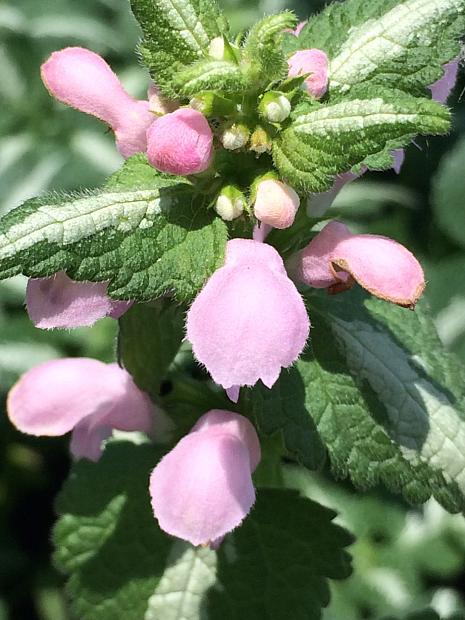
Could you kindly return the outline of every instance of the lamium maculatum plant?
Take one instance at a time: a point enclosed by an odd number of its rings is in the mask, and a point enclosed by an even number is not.
[[[10,391],[6,409],[13,425],[32,435],[71,435],[72,469],[56,504],[59,517],[53,533],[56,566],[69,576],[68,591],[72,615],[79,620],[167,620],[171,618],[246,620],[317,620],[330,601],[329,580],[350,578],[349,532],[332,522],[336,514],[301,492],[291,473],[299,468],[327,471],[362,492],[381,484],[415,505],[434,497],[449,513],[465,512],[465,369],[442,347],[422,297],[426,282],[421,265],[408,249],[388,237],[351,231],[331,205],[341,187],[370,170],[401,170],[405,148],[418,136],[447,134],[452,122],[447,100],[456,80],[465,28],[465,0],[347,0],[333,3],[301,24],[290,10],[264,17],[247,32],[233,36],[216,0],[130,0],[143,34],[137,54],[152,75],[146,101],[130,96],[105,60],[91,50],[73,46],[54,52],[41,66],[42,81],[52,97],[109,125],[125,163],[100,189],[69,195],[50,194],[29,200],[0,219],[0,278],[27,275],[27,312],[38,329],[85,327],[106,316],[119,321],[117,355],[113,365],[86,358],[59,359],[31,368]]]

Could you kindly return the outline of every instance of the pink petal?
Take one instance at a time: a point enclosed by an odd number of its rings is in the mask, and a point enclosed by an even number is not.
[[[298,37],[300,34],[300,33],[307,23],[307,20],[306,20],[299,23],[294,30],[293,30],[289,28],[284,30],[284,31],[294,35],[294,36]]]
[[[240,524],[250,510],[255,500],[255,495],[251,475],[258,456],[252,459],[245,437],[251,436],[259,450],[258,438],[250,422],[242,416],[230,412],[214,410],[204,415],[191,432],[178,443],[173,450],[162,459],[153,471],[150,480],[150,491],[153,510],[161,528],[169,534],[184,539],[195,545],[216,544],[221,538]]]
[[[7,404],[8,414],[12,422],[20,431],[30,434],[55,436],[67,433],[80,421],[90,415],[105,414],[113,408],[114,402],[124,397],[124,387],[107,365],[95,360],[83,358],[69,358],[44,362],[25,373],[10,391]]]
[[[329,288],[330,292],[339,292],[351,287],[353,279],[372,294],[383,299],[405,307],[413,308],[421,295],[425,286],[423,270],[413,255],[403,246],[388,238],[370,234],[353,235],[343,223],[331,222],[313,239],[300,255],[299,276],[303,282],[316,288]]]
[[[247,447],[249,458],[249,462],[251,473],[255,470],[261,459],[261,452],[259,440],[254,427],[247,418],[238,414],[223,410],[212,410],[200,418],[191,430],[191,432],[202,432],[206,430],[212,435],[216,433],[222,434],[227,433],[239,438]]]
[[[323,216],[330,207],[344,186],[363,175],[367,171],[365,169],[358,174],[350,172],[343,173],[337,177],[331,189],[325,192],[314,194],[309,196],[307,204],[307,214],[311,217],[319,218],[319,217]]]
[[[121,394],[107,411],[102,411],[89,416],[82,420],[74,427],[70,447],[70,451],[75,458],[86,458],[90,460],[97,461],[102,453],[102,441],[111,436],[113,429],[124,431],[139,431],[150,435],[157,420],[158,411],[151,402],[147,394],[143,392],[137,387],[129,373],[115,364],[111,364],[106,367],[111,372],[113,381],[121,386]]]
[[[42,329],[61,328],[72,328],[92,325],[98,320],[107,316],[117,319],[131,307],[132,302],[114,301],[107,296],[107,283],[74,282],[63,272],[59,272],[52,277],[39,279],[30,279],[27,286],[26,301],[28,314],[35,326]]]
[[[289,186],[279,181],[272,179],[267,179],[258,183],[254,208],[254,213],[257,219],[263,223],[278,229],[284,229],[290,227],[293,223],[300,204],[300,200],[298,194]]]
[[[433,99],[441,103],[446,103],[448,98],[452,91],[456,83],[458,74],[459,64],[458,60],[454,60],[444,65],[444,73],[443,77],[429,87],[430,88]]]
[[[146,394],[139,390],[128,373],[115,364],[107,365],[99,361],[85,358],[66,358],[42,363],[24,374],[8,394],[7,409],[11,421],[21,431],[29,434],[55,436],[65,434],[84,421],[89,424],[89,428],[100,434],[104,426],[126,431],[137,430],[149,433],[152,427],[152,406]]]
[[[293,32],[293,34],[297,37],[299,36],[301,32],[308,22],[306,20],[299,23]]]
[[[272,231],[273,227],[269,225],[260,222],[254,226],[253,231],[253,238],[255,241],[263,243],[270,232]]]
[[[323,51],[316,49],[308,49],[295,52],[287,61],[289,69],[288,73],[289,77],[295,77],[306,74],[310,74],[304,81],[305,86],[310,95],[318,99],[326,93],[329,79],[329,61],[327,56]]]
[[[396,173],[396,174],[400,174],[405,158],[405,150],[403,149],[397,149],[391,152],[394,160],[393,169]]]
[[[213,143],[213,136],[207,120],[199,111],[188,108],[182,108],[158,118],[150,127],[147,132],[148,150],[148,158],[151,165],[163,172],[179,175],[188,175],[200,173],[209,167],[212,155]]]
[[[117,77],[103,58],[91,51],[80,47],[70,47],[53,53],[41,68],[42,80],[52,96],[69,106],[96,117],[108,124],[115,133],[118,149],[124,157],[146,151],[146,130],[153,121],[153,116],[149,109],[149,101],[136,101],[125,90]]]
[[[102,453],[102,445],[105,440],[111,437],[113,429],[109,426],[98,425],[94,426],[92,423],[93,416],[89,416],[77,424],[72,431],[70,445],[70,451],[73,457],[77,460],[84,458],[96,463],[100,458]]]
[[[240,394],[240,386],[235,385],[237,386],[231,386],[230,388],[226,389],[226,393],[231,402],[236,403],[238,402]]]
[[[187,315],[187,339],[192,343],[194,355],[200,363],[204,364],[216,382],[227,389],[235,385],[253,385],[260,379],[270,388],[277,379],[282,367],[287,368],[295,361],[304,348],[309,331],[309,321],[302,299],[294,285],[287,276],[282,260],[276,250],[269,245],[248,239],[235,239],[228,242],[225,265],[214,273],[193,303]]]

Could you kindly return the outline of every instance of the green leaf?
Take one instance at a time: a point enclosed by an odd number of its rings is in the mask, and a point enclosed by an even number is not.
[[[119,322],[118,353],[125,368],[130,372],[138,386],[143,390],[147,392],[156,400],[158,396],[160,385],[165,376],[181,345],[184,334],[184,309],[167,300],[160,300],[149,305],[136,305],[123,315]]]
[[[80,620],[145,620],[173,617],[188,617],[194,620],[224,618],[230,620],[261,620],[271,613],[274,620],[287,620],[290,615],[297,620],[319,620],[321,610],[329,601],[328,579],[344,579],[350,574],[350,558],[344,548],[352,542],[352,537],[343,529],[331,522],[337,514],[299,495],[293,491],[259,489],[253,511],[239,528],[226,537],[218,552],[193,548],[160,532],[152,513],[147,490],[149,474],[160,455],[153,447],[112,441],[107,446],[99,463],[77,462],[58,499],[57,508],[61,516],[54,530],[55,562],[59,569],[69,574],[67,590],[72,600],[71,606],[74,617]]]
[[[262,620],[267,617],[276,620],[320,620],[321,608],[327,606],[330,597],[327,579],[345,579],[351,574],[350,557],[343,548],[354,541],[345,530],[331,523],[336,513],[289,490],[259,489],[257,503],[244,524],[230,535],[220,550],[217,571],[218,580],[222,587],[212,588],[209,593],[208,618],[230,620]]]
[[[296,16],[288,10],[275,15],[267,16],[258,21],[250,30],[243,46],[243,65],[249,81],[252,87],[258,87],[257,80],[261,80],[265,84],[287,77],[287,66],[284,52],[280,44],[286,29],[293,29],[297,22]]]
[[[297,366],[307,387],[306,404],[328,449],[333,470],[338,477],[349,476],[357,487],[365,489],[382,482],[412,503],[422,503],[432,494],[449,512],[465,511],[465,430],[464,397],[465,372],[454,356],[443,349],[432,322],[421,303],[411,312],[371,298],[364,298],[357,290],[331,299],[315,295],[309,298],[313,328],[312,346],[314,355],[308,354]]]
[[[391,150],[406,145],[417,134],[441,134],[448,131],[450,124],[450,114],[446,108],[433,101],[415,98],[398,92],[387,92],[379,89],[371,98],[350,100],[334,104],[314,106],[306,113],[298,114],[290,127],[283,131],[274,145],[273,154],[275,164],[281,173],[290,183],[303,191],[317,193],[330,189],[336,175],[349,170],[354,166],[365,163],[372,168],[389,168],[392,164]]]
[[[222,14],[216,0],[131,0],[132,11],[142,27],[144,37],[140,45],[140,51],[143,59],[157,84],[161,87],[168,96],[175,97],[177,92],[172,88],[171,81],[178,71],[187,65],[206,56],[210,41],[214,38],[227,33],[228,28],[226,20]]]
[[[465,29],[465,0],[407,0],[403,2],[392,0],[373,0],[368,3],[363,0],[348,0],[343,3],[334,3],[319,15],[311,20],[298,39],[299,48],[317,47],[326,51],[331,58],[330,75],[330,92],[335,91],[347,92],[355,85],[368,82],[384,86],[389,86],[419,96],[423,95],[426,87],[441,77],[443,65],[458,55],[460,50],[460,39]]]
[[[148,607],[143,620],[158,620],[176,618],[193,620],[205,618],[205,600],[208,590],[217,583],[217,553],[208,548],[194,548],[188,543],[179,540],[173,542],[172,550],[168,559],[166,569],[154,593],[148,601]]]
[[[465,211],[463,201],[465,190],[465,180],[463,172],[465,168],[465,139],[461,139],[450,152],[445,155],[433,180],[432,195],[432,204],[435,218],[442,231],[461,247],[465,247],[465,238],[463,232],[465,228]]]
[[[57,567],[70,576],[67,588],[74,617],[80,620],[143,620],[149,598],[160,581],[172,543],[157,527],[151,510],[148,495],[148,476],[160,456],[150,445],[137,446],[127,443],[109,443],[99,463],[95,464],[85,460],[77,462],[57,501],[57,510],[61,517],[54,529],[53,537],[56,549],[54,560]]]
[[[220,90],[224,92],[231,93],[239,92],[244,86],[244,77],[238,65],[232,62],[220,60],[205,59],[191,65],[184,70],[179,72],[174,79],[174,87],[179,90],[180,94],[187,97],[192,96],[204,90]]]
[[[270,389],[258,384],[253,390],[248,390],[245,395],[243,407],[246,412],[254,415],[258,427],[263,434],[270,435],[281,431],[286,449],[299,463],[312,470],[321,468],[325,459],[325,449],[318,434],[315,424],[305,406],[305,386],[299,373],[294,367],[289,370],[283,370],[280,380]]]
[[[125,172],[120,172],[108,187],[93,193],[65,197],[53,195],[27,201],[0,220],[0,278],[5,278],[21,273],[30,277],[44,277],[64,269],[73,280],[109,281],[108,293],[114,298],[148,301],[171,292],[179,301],[186,301],[195,296],[211,273],[222,264],[227,236],[226,224],[203,207],[203,195],[196,195],[188,183],[178,178],[159,175],[138,157],[125,164],[130,190],[125,185]],[[135,170],[141,167],[145,170],[139,186]]]

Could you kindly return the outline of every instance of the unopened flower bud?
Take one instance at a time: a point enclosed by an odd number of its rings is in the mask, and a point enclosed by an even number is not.
[[[197,174],[206,170],[210,165],[212,154],[213,135],[206,119],[200,112],[189,108],[180,108],[174,112],[160,117],[151,125],[147,132],[148,149],[147,153],[150,164],[162,172],[179,175],[186,175]]]
[[[112,128],[115,135],[117,147],[122,156],[126,158],[147,150],[146,132],[154,117],[150,110],[148,101],[139,101],[132,98],[125,90],[117,77],[103,58],[91,51],[81,47],[69,47],[53,53],[41,68],[41,77],[50,94],[60,102],[100,119]]]
[[[259,105],[259,112],[262,117],[268,121],[274,123],[282,123],[290,114],[291,110],[291,106],[290,102],[286,96],[280,93],[272,91],[265,93]]]
[[[190,107],[200,112],[207,117],[220,117],[227,116],[236,112],[237,108],[236,104],[232,101],[215,93],[210,91],[206,91],[198,94],[190,100]]]
[[[211,58],[218,60],[237,61],[235,54],[235,46],[225,39],[225,38],[221,36],[215,38],[211,40],[208,50],[208,53]]]
[[[257,219],[264,223],[279,229],[284,229],[289,227],[294,223],[295,216],[300,204],[300,200],[298,194],[289,186],[275,179],[266,179],[256,184],[256,194],[254,206],[254,212]]]
[[[266,152],[271,152],[272,148],[272,143],[271,138],[267,132],[261,127],[257,126],[251,136],[250,141],[250,149],[258,154],[262,154]]]
[[[250,133],[248,128],[243,124],[239,123],[235,123],[226,129],[223,133],[221,137],[221,141],[223,146],[226,150],[236,150],[244,147],[247,143],[249,139]]]
[[[289,71],[288,73],[289,77],[297,77],[301,75],[309,74],[304,81],[304,86],[309,94],[318,99],[322,97],[327,91],[329,76],[329,61],[327,55],[322,51],[318,49],[307,49],[305,50],[300,50],[293,54],[288,60]]]
[[[217,199],[215,206],[215,210],[222,219],[226,221],[231,221],[242,215],[247,203],[246,198],[239,188],[233,185],[228,185],[223,188]]]

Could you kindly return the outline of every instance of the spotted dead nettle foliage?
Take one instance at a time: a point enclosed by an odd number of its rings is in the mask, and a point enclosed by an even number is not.
[[[55,360],[30,369],[11,390],[7,405],[10,421],[26,434],[60,435],[72,430],[71,449],[75,464],[56,505],[60,517],[54,530],[55,564],[68,574],[72,613],[81,620],[180,618],[239,618],[253,608],[254,618],[304,618],[318,618],[329,601],[329,580],[350,576],[349,533],[332,523],[335,513],[285,487],[282,469],[291,459],[297,466],[316,471],[328,458],[331,471],[363,490],[382,483],[415,504],[434,496],[450,512],[465,511],[465,455],[464,371],[442,347],[421,298],[426,284],[422,267],[410,251],[391,238],[355,232],[332,216],[331,202],[343,185],[370,170],[401,170],[405,148],[415,137],[448,133],[452,112],[444,105],[457,77],[460,40],[465,31],[465,0],[350,0],[335,2],[301,24],[290,10],[264,17],[247,32],[233,35],[216,0],[130,0],[143,34],[137,52],[151,75],[146,100],[133,99],[105,60],[92,51],[73,46],[55,52],[42,64],[41,77],[52,98],[107,123],[125,163],[101,188],[70,195],[50,194],[29,200],[0,219],[0,279],[22,274],[28,277],[27,310],[37,329],[85,327],[106,316],[120,321],[116,363],[84,359]]]

